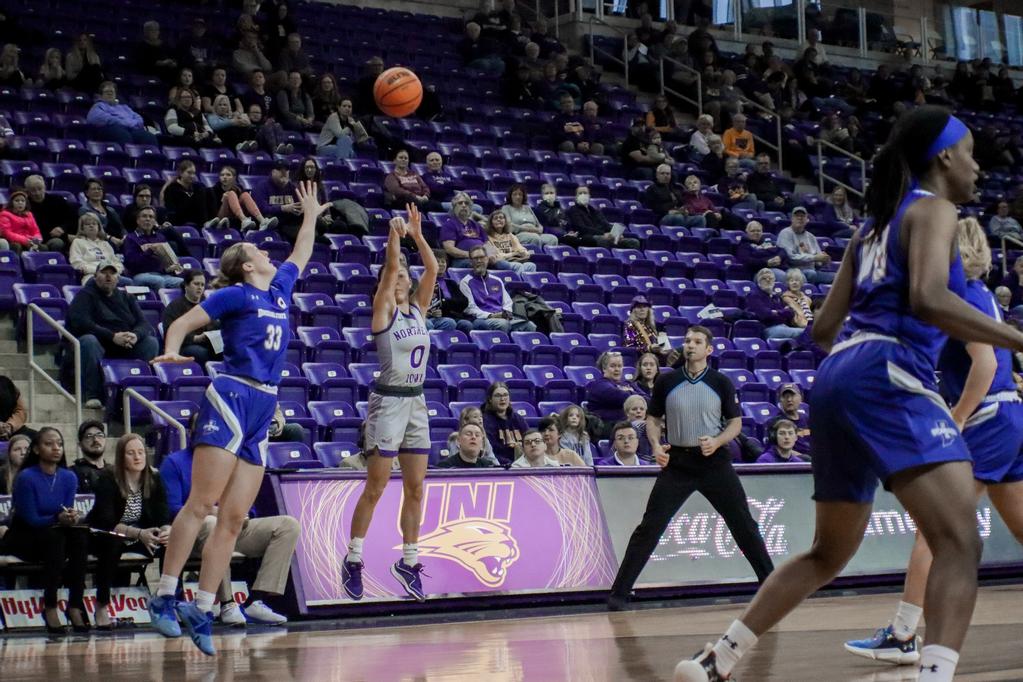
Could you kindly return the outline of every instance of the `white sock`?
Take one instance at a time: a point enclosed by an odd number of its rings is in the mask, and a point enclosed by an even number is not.
[[[157,589],[157,596],[169,596],[173,597],[176,593],[178,585],[178,577],[162,574]]]
[[[353,537],[348,546],[348,555],[347,560],[350,562],[357,563],[362,561],[362,554],[364,538],[360,537]]]
[[[716,667],[722,676],[728,676],[733,668],[747,651],[754,646],[758,638],[754,633],[739,620],[734,620],[722,638],[712,647],[716,657]]]
[[[203,613],[212,612],[215,595],[214,593],[198,590],[195,597],[195,606]]]
[[[959,653],[946,647],[938,645],[927,645],[921,650],[919,682],[952,682],[959,659]]]
[[[418,543],[404,543],[402,547],[403,551],[403,561],[407,566],[412,567],[418,563]]]
[[[902,601],[900,601],[894,618],[892,622],[892,626],[895,637],[902,641],[906,641],[915,635],[923,611],[922,607]]]

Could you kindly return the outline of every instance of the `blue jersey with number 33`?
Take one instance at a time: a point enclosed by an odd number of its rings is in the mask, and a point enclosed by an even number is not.
[[[225,372],[232,375],[246,377],[264,384],[277,385],[280,380],[287,349],[291,337],[288,312],[292,291],[299,274],[297,265],[286,261],[278,270],[268,290],[264,291],[245,283],[236,284],[214,292],[201,304],[211,319],[220,321],[223,336]]]
[[[903,200],[891,222],[883,230],[875,233],[861,243],[855,259],[856,283],[850,310],[850,325],[854,331],[875,333],[897,338],[906,348],[914,352],[929,369],[920,368],[932,374],[948,337],[944,332],[914,316],[909,301],[909,278],[908,257],[900,242],[901,222],[906,211],[915,201],[933,194],[920,190],[912,190]],[[950,264],[948,283],[949,290],[962,298],[966,294],[966,279],[961,260],[957,252]],[[921,228],[913,238],[927,239],[926,228]]]

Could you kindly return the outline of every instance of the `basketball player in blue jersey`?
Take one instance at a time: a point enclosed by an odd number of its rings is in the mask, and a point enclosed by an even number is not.
[[[367,480],[353,515],[348,553],[342,564],[342,581],[347,594],[356,601],[363,597],[362,562],[363,544],[376,506],[388,482],[394,456],[399,458],[403,487],[400,523],[403,539],[403,557],[390,567],[391,572],[409,595],[419,601],[425,600],[420,574],[422,567],[417,558],[424,482],[431,446],[427,407],[423,392],[430,341],[424,314],[431,301],[439,268],[432,249],[423,236],[419,211],[415,205],[409,204],[407,224],[402,218],[391,219],[385,263],[373,302],[372,330],[380,363],[380,371],[370,394],[365,429],[364,451],[367,457]],[[407,235],[414,240],[425,268],[418,286],[414,287],[409,271],[400,261],[400,240]]]
[[[317,216],[330,207],[317,202],[315,184],[305,182],[297,191],[304,218],[291,256],[278,270],[265,252],[249,242],[233,244],[222,254],[216,292],[172,324],[166,333],[165,352],[152,362],[184,362],[193,359],[179,355],[184,336],[216,319],[222,323],[225,369],[209,385],[198,412],[190,496],[174,521],[156,596],[150,600],[149,609],[154,627],[168,638],[182,635],[179,621],[185,625],[194,643],[207,655],[215,655],[211,634],[214,593],[228,567],[239,532],[262,483],[266,461],[269,425],[277,402],[276,396],[290,336],[288,313],[292,289],[312,254]],[[190,554],[204,518],[215,513],[218,521],[204,547],[198,592],[194,602],[180,602],[175,599],[180,574]]]
[[[921,107],[904,116],[874,160],[874,175],[867,194],[868,223],[853,236],[832,288],[813,326],[813,339],[831,353],[820,365],[811,399],[812,459],[816,507],[816,530],[812,547],[773,572],[744,613],[715,644],[675,668],[675,682],[704,682],[728,679],[733,668],[761,635],[842,570],[862,542],[878,480],[892,491],[915,521],[935,556],[924,597],[928,639],[921,653],[920,682],[948,682],[952,679],[976,598],[978,564],[981,547],[975,517],[973,473],[970,453],[937,389],[934,369],[947,337],[1016,350],[1023,349],[1023,334],[973,308],[963,298],[967,285],[956,246],[957,216],[955,204],[973,199],[978,172],[971,133],[963,123],[939,107]],[[832,343],[848,315],[854,334],[832,348]]]
[[[1023,407],[1012,376],[1012,357],[1009,351],[982,344],[949,340],[937,365],[942,374],[942,389],[952,407],[952,415],[973,457],[977,500],[985,490],[1015,538],[1023,541]],[[924,595],[932,558],[927,544],[918,531],[907,572],[902,600],[890,625],[877,631],[871,639],[846,642],[845,647],[849,652],[868,658],[898,664],[911,664],[918,660],[916,629],[923,610]],[[1000,321],[1001,313],[996,299],[983,282],[993,262],[986,235],[975,218],[960,220],[958,244],[967,278],[966,300],[981,312]]]

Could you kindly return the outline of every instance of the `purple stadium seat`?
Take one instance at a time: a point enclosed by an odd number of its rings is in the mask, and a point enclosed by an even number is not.
[[[191,362],[177,364],[173,363],[161,363],[153,366],[153,372],[162,384],[162,399],[170,401],[188,401],[196,404],[200,403],[211,380],[206,376],[198,363]]]
[[[314,454],[324,468],[334,468],[338,467],[344,458],[358,454],[359,450],[355,443],[345,442],[318,442],[313,445]]]
[[[562,353],[560,349],[551,344],[547,336],[541,332],[511,332],[511,338],[523,351],[524,359],[533,364],[561,365],[562,360]]]
[[[791,373],[796,370],[814,370],[816,367],[815,357],[812,351],[791,351],[784,357],[785,365],[785,369]]]
[[[358,432],[362,422],[353,406],[349,403],[338,401],[310,401],[308,405],[309,412],[316,424],[318,433],[317,440],[359,441]],[[354,438],[346,438],[341,436],[352,434],[354,428]]]
[[[293,293],[292,299],[302,313],[302,324],[308,326],[321,326],[341,328],[345,321],[346,314],[340,307],[334,304],[334,300],[329,295],[322,293]]]
[[[59,286],[66,284],[75,284],[79,283],[79,277],[75,270],[71,267],[64,255],[58,252],[23,252],[22,257],[23,270],[26,280],[40,284],[53,284]]]
[[[317,400],[328,401],[340,401],[352,403],[356,402],[358,397],[358,386],[355,380],[350,377],[344,366],[338,363],[305,363],[302,367],[302,372],[309,381],[313,395]]]
[[[589,334],[589,340],[591,345],[601,352],[612,350],[622,351],[622,340],[620,335],[616,334]]]
[[[750,383],[755,383],[756,379],[755,375],[746,369],[730,368],[719,368],[719,371],[730,379],[735,387],[739,389]]]
[[[741,351],[749,357],[753,357],[759,352],[767,349],[767,343],[761,338],[757,338],[739,337],[733,336],[732,340],[736,349]]]
[[[360,399],[364,400],[368,399],[368,393],[380,372],[380,368],[378,363],[352,363],[348,365],[349,372],[358,385],[359,389]]]
[[[563,410],[577,403],[576,399],[569,401],[541,401],[537,403],[537,413],[542,416],[558,414]]]
[[[763,370],[782,370],[782,357],[780,352],[776,350],[763,350],[756,352],[753,358],[753,366],[754,370],[760,369]]]
[[[305,360],[313,362],[335,362],[347,365],[350,360],[351,349],[348,343],[342,339],[337,329],[329,327],[307,327],[301,326],[296,329],[297,337],[305,348]]]
[[[308,401],[310,396],[310,382],[299,369],[296,365],[290,362],[285,362],[282,368],[281,380],[278,386],[278,401],[296,402],[302,404]]]
[[[179,440],[177,430],[157,413],[152,412],[152,425],[146,441],[154,448],[154,458],[157,465],[168,454],[179,449]],[[170,400],[153,401],[159,407],[183,425],[188,432],[191,419],[198,411],[198,404],[190,401]]]
[[[523,370],[526,378],[536,386],[536,394],[543,397],[549,401],[574,401],[577,397],[576,384],[566,378],[563,371],[557,365],[524,365]]]
[[[485,362],[494,365],[503,364],[522,365],[522,352],[518,345],[511,342],[507,334],[501,331],[481,330],[471,330],[470,335],[471,340],[481,349]]]
[[[574,383],[579,387],[580,391],[579,396],[588,384],[602,376],[601,372],[594,366],[585,366],[569,365],[564,368],[566,378]]]
[[[775,393],[782,385],[791,381],[790,376],[784,371],[777,369],[761,369],[755,368],[754,372],[760,383],[767,385]]]
[[[123,388],[132,388],[150,400],[160,399],[160,379],[153,375],[149,364],[142,360],[113,359],[101,361],[106,397],[106,409],[109,414],[122,414],[120,400]],[[131,406],[132,418],[147,424],[151,418],[151,412],[136,401],[132,401]]]
[[[762,426],[780,414],[780,410],[775,405],[765,402],[757,402],[753,403],[743,403],[741,407],[743,414],[752,418],[758,424]]]
[[[738,396],[741,403],[758,403],[763,402],[770,403],[775,392],[767,385],[759,382],[748,382],[738,389]]]
[[[345,327],[342,331],[343,336],[350,348],[352,360],[358,362],[377,362],[376,346],[373,340],[374,336],[370,328],[359,328]]]
[[[309,448],[305,443],[297,442],[284,442],[280,443],[269,443],[267,455],[267,469],[319,469],[324,467],[323,462],[312,454]]]
[[[730,350],[725,350],[712,356],[717,358],[717,368],[722,371],[727,369],[738,370],[746,370],[749,366],[749,358],[743,351],[734,349]]]
[[[802,369],[790,369],[789,373],[792,379],[802,390],[804,397],[808,396],[812,389],[816,374],[816,370]]]
[[[551,343],[561,349],[565,363],[575,365],[593,365],[601,352],[594,348],[582,334],[566,332],[562,333],[555,332],[550,334]]]

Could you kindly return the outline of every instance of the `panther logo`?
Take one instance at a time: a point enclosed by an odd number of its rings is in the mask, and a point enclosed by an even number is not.
[[[446,559],[456,562],[472,572],[479,581],[490,587],[499,587],[506,580],[509,567],[519,558],[520,552],[516,541],[511,534],[511,526],[501,522],[477,518],[463,518],[442,523],[435,530],[419,539],[420,555]]]

